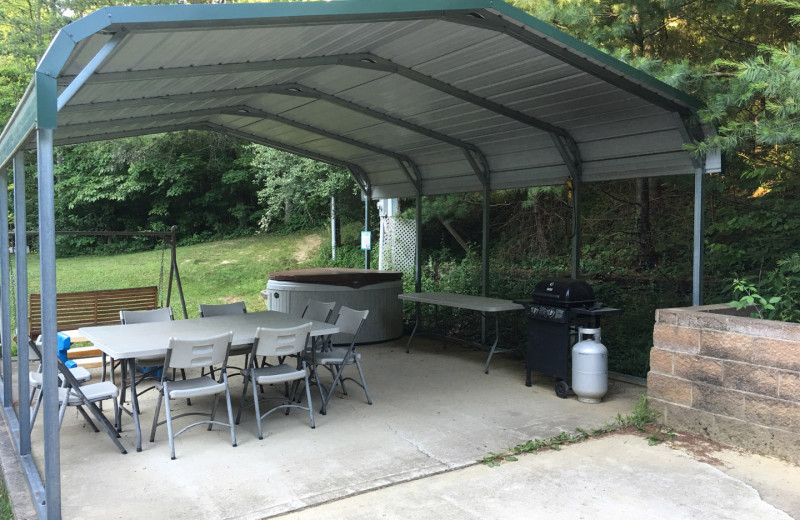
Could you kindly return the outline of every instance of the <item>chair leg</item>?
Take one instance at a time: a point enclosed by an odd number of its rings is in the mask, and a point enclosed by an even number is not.
[[[157,401],[153,419],[153,424],[151,429],[150,442],[154,442],[155,435],[158,424],[158,419],[160,415],[161,404],[164,397],[162,392],[159,392],[159,395]]]
[[[43,396],[40,388],[38,394],[32,412],[31,410],[30,427],[32,431],[35,421],[37,415],[42,402]]]
[[[311,428],[315,430],[315,425],[313,411],[313,404],[311,400],[311,395],[309,378],[309,374],[306,368],[305,379],[305,385],[306,395],[310,417]]]
[[[175,454],[174,441],[172,419],[171,412],[170,401],[169,397],[165,395],[164,400],[167,425],[169,440],[171,456],[171,460],[175,460],[176,458]],[[167,394],[166,387],[165,389],[165,394]]]
[[[242,395],[240,399],[239,409],[237,415],[235,423],[238,425],[240,422],[243,406],[244,408],[244,402],[246,395],[248,384],[248,382],[251,377],[250,373],[245,373],[243,376],[244,381],[243,384]]]
[[[371,405],[372,403],[371,399],[369,395],[368,389],[360,362],[356,357],[355,361],[361,380],[363,388],[364,389],[368,404]]]
[[[263,440],[261,417],[259,404],[259,400],[257,388],[257,383],[255,379],[251,378],[252,383],[253,387],[255,415],[256,415],[258,435],[259,440]]]
[[[235,426],[233,420],[233,415],[230,392],[228,385],[227,377],[224,378],[226,387],[225,390],[226,403],[227,407],[229,424],[231,429],[232,446],[236,447],[237,445],[235,433]]]
[[[91,419],[87,413],[82,406],[77,406],[78,411],[80,412],[84,419],[93,429],[96,433],[100,431],[99,430],[95,424]]]
[[[214,421],[215,420],[218,402],[219,394],[215,394],[211,412],[210,415],[210,421]],[[209,423],[207,430],[210,431],[212,430],[213,424]]]

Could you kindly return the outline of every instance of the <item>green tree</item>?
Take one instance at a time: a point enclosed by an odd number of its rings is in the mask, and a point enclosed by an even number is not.
[[[350,220],[357,220],[360,206],[359,191],[357,185],[347,170],[260,145],[252,145],[253,165],[256,169],[256,181],[259,185],[258,198],[261,205],[260,227],[264,230],[279,229],[294,230],[323,225],[327,222],[331,197],[336,197],[338,214]]]

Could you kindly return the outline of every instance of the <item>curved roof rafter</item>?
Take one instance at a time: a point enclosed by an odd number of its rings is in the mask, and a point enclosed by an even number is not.
[[[371,186],[366,175],[361,167],[354,163],[337,159],[330,156],[309,151],[301,148],[253,134],[242,130],[233,129],[216,123],[205,122],[201,124],[192,125],[192,129],[211,131],[228,135],[246,140],[297,155],[306,158],[344,168],[349,170],[362,190],[366,192],[370,190]]]

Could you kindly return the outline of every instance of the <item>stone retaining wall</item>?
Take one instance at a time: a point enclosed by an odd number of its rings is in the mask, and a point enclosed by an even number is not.
[[[666,426],[702,434],[716,440],[762,454],[773,455],[800,465],[800,324],[755,319],[743,316],[727,305],[708,306],[657,310],[648,378],[648,400]]]

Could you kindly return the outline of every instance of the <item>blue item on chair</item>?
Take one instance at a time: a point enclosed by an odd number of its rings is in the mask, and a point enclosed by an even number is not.
[[[66,334],[61,332],[57,332],[57,342],[58,356],[65,364],[69,368],[74,368],[78,365],[74,361],[68,360],[67,352],[71,347],[71,338]]]

